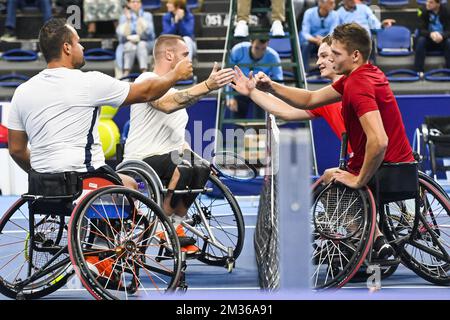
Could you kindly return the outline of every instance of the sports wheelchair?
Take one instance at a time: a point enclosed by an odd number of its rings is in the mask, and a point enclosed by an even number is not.
[[[180,224],[186,229],[186,236],[194,238],[200,251],[186,255],[186,259],[196,259],[208,265],[227,267],[228,272],[232,272],[236,260],[240,254],[244,243],[245,231],[244,219],[238,203],[229,189],[220,180],[221,176],[237,180],[250,180],[256,176],[256,169],[245,160],[233,153],[223,152],[216,154],[210,166],[211,172],[205,187],[201,189],[192,189],[174,190],[174,194],[180,195],[185,194],[198,194],[188,211],[186,220]],[[140,192],[152,199],[161,206],[165,195],[168,191],[154,169],[144,161],[134,160],[127,160],[117,166],[117,172],[131,176],[138,182]],[[160,255],[171,255],[161,248]]]
[[[18,299],[36,299],[47,295],[61,288],[76,273],[87,291],[97,299],[116,299],[151,298],[154,294],[176,290],[183,278],[182,267],[183,263],[178,239],[172,225],[155,202],[136,191],[123,187],[118,179],[111,174],[95,173],[82,174],[74,172],[51,174],[29,173],[29,192],[21,196],[7,211],[0,220],[0,292],[9,298]],[[171,252],[171,258],[160,261],[158,254],[162,248]]]
[[[322,184],[319,179],[312,187],[313,204],[312,209],[313,236],[312,241],[313,248],[312,261],[313,265],[312,284],[315,289],[339,288],[349,282],[362,267],[378,266],[381,270],[381,278],[386,277],[393,273],[400,262],[425,280],[440,285],[450,285],[450,204],[448,196],[434,180],[419,171],[416,163],[403,163],[383,164],[367,187],[358,190],[349,188],[338,183]],[[395,253],[393,257],[388,259],[378,259],[372,251],[376,224],[394,249]],[[346,138],[344,137],[341,150],[340,169],[345,168]]]

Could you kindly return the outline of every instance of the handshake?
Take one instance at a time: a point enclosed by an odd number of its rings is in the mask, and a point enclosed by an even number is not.
[[[242,95],[249,96],[255,88],[261,91],[268,92],[273,92],[273,83],[269,76],[262,72],[258,72],[255,76],[252,71],[247,78],[238,66],[235,66],[234,69],[228,68],[221,70],[216,62],[209,77],[206,81],[206,87],[211,90],[215,90],[230,84],[232,88]],[[174,70],[177,75],[179,80],[184,80],[192,77],[193,71],[192,62],[187,58],[177,63]]]
[[[269,93],[273,91],[273,83],[269,76],[268,76],[263,72],[258,72],[255,76],[251,70],[248,77],[246,77],[238,66],[234,66],[235,74],[231,87],[242,95],[249,96],[254,89],[257,89],[264,92],[269,92]]]

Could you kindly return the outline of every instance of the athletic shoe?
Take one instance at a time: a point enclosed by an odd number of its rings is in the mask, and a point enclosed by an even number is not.
[[[184,229],[184,228],[180,223],[176,228],[176,232],[179,239],[181,250],[182,252],[186,252],[187,254],[191,254],[195,253],[199,251],[198,247],[194,245],[197,242],[194,238],[186,236]]]
[[[183,226],[180,224],[174,228],[176,229],[176,233],[178,237],[181,249],[182,252],[186,252],[188,254],[192,254],[197,252],[200,250],[197,246],[193,245],[197,242],[194,238],[186,236]],[[164,231],[160,231],[155,234],[161,239],[166,241],[166,237]]]
[[[281,37],[285,36],[285,33],[283,27],[282,22],[278,20],[274,20],[276,21],[273,21],[272,26],[270,32],[271,30],[271,35],[275,37]]]
[[[247,37],[249,34],[249,30],[247,22],[243,20],[242,20],[237,23],[234,33],[234,37]]]
[[[12,29],[7,29],[7,30],[4,35],[0,38],[1,41],[15,41],[17,38],[14,30]]]
[[[390,244],[388,242],[384,236],[379,236],[375,241],[373,245],[373,250],[375,251],[377,259],[386,259],[394,254],[394,250]]]

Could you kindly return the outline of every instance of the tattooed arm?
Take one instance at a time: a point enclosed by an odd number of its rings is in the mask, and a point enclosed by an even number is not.
[[[175,92],[168,92],[161,98],[147,103],[156,109],[166,113],[171,113],[181,109],[186,108],[194,104],[202,97],[210,92],[205,81],[190,88],[182,90]]]
[[[211,91],[216,90],[230,83],[234,77],[234,71],[230,68],[219,70],[218,64],[216,62],[208,79],[190,88],[174,92],[169,92],[159,99],[149,102],[151,106],[165,113],[171,113],[181,109],[186,108],[194,104],[202,97]]]

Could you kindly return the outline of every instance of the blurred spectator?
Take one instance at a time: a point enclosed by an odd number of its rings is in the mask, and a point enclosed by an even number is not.
[[[191,60],[195,56],[197,51],[194,32],[194,27],[195,19],[194,15],[190,12],[186,5],[186,0],[168,0],[167,4],[167,8],[168,12],[163,16],[163,29],[161,34],[172,34],[181,36],[185,42],[189,49],[189,57]]]
[[[237,17],[238,22],[235,29],[234,37],[247,37],[249,33],[248,25],[252,2],[252,0],[238,0]],[[285,21],[285,0],[272,0],[272,23],[271,32],[272,36],[284,36],[283,22]]]
[[[318,1],[314,0],[293,0],[294,11],[295,13],[296,23],[298,30],[301,30],[304,15],[307,9],[311,8],[316,6]]]
[[[335,0],[319,0],[318,5],[307,10],[304,15],[303,20],[300,37],[302,52],[303,63],[307,73],[309,70],[309,59],[314,52],[315,54],[324,37],[332,33],[334,29],[339,23],[339,18],[337,12],[334,11],[335,5]]]
[[[119,25],[116,30],[119,42],[116,52],[116,62],[121,71],[123,69],[123,76],[127,76],[132,68],[137,57],[141,73],[147,71],[148,67],[149,53],[152,52],[155,39],[153,17],[150,12],[145,12],[142,8],[142,4],[141,0],[127,0],[127,6],[120,18]]]
[[[6,13],[6,0],[0,0],[0,13]]]
[[[424,65],[426,53],[428,51],[443,50],[445,58],[446,68],[450,68],[450,16],[446,7],[440,4],[440,0],[427,0],[425,8],[419,10],[419,16],[421,20],[421,26],[419,30],[419,34],[416,40],[415,57],[415,69],[419,72],[424,72]]]
[[[343,0],[343,4],[337,11],[339,18],[339,24],[350,23],[354,22],[357,23],[363,27],[368,31],[370,36],[372,30],[375,31],[380,29],[383,27],[389,27],[396,22],[392,19],[386,19],[381,22],[375,15],[369,6],[365,4],[361,3],[356,3],[355,0]]]
[[[381,22],[375,15],[370,7],[363,3],[358,3],[354,0],[343,0],[342,3],[343,4],[337,11],[339,19],[339,24],[350,23],[354,22],[360,25],[366,29],[371,37],[373,31],[375,33],[382,28],[386,28],[392,26],[396,21],[392,19],[385,19]],[[370,56],[370,61],[375,64],[375,44],[372,38],[372,50]]]
[[[232,48],[229,62],[231,66],[238,65],[244,74],[248,76],[251,70],[255,74],[261,71],[268,75],[273,80],[283,81],[283,73],[281,65],[274,66],[281,63],[281,59],[276,51],[268,46],[269,42],[265,39],[255,39],[250,42],[243,42],[239,43]],[[232,112],[230,117],[240,119],[246,118],[250,106],[252,107],[254,113],[253,118],[258,119],[262,119],[265,117],[265,113],[263,109],[255,106],[249,97],[243,96],[233,96],[227,100],[227,105]],[[273,65],[271,66],[254,66],[256,64]]]
[[[43,15],[43,19],[44,23],[52,17],[52,5],[51,0],[7,0],[7,15],[5,23],[6,28],[5,33],[1,38],[1,40],[6,41],[11,41],[16,39],[16,12],[18,7],[22,9],[24,5],[28,4],[33,4],[38,6],[41,11]]]
[[[84,21],[88,27],[88,38],[92,38],[95,36],[97,28],[96,26],[96,22],[105,21],[113,21],[116,28],[121,14],[122,10],[121,0],[84,0],[83,8],[84,16]]]

